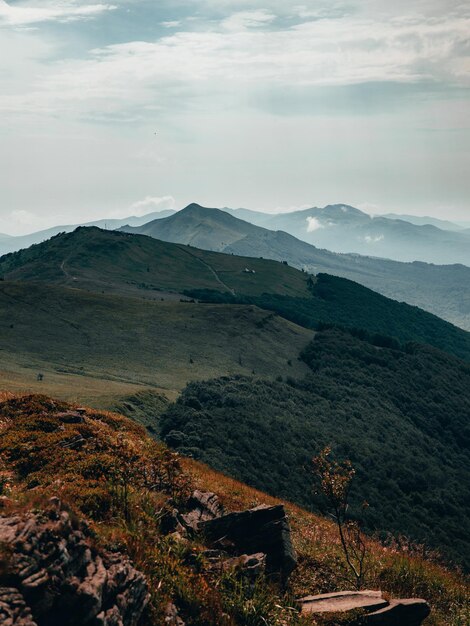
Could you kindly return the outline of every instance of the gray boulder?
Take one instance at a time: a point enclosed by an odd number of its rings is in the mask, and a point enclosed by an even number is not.
[[[225,548],[233,548],[239,553],[254,554],[263,552],[266,556],[266,572],[269,574],[278,573],[284,581],[296,566],[297,560],[291,539],[290,525],[283,505],[261,506],[241,512],[234,512],[206,521],[201,522],[198,527],[208,540],[215,545]]]

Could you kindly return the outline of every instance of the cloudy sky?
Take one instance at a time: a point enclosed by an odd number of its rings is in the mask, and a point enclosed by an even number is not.
[[[97,218],[146,213],[159,208],[182,207],[194,200],[207,206],[244,207],[271,211],[343,202],[374,212],[410,212],[457,219],[470,218],[470,5],[458,0],[298,0],[158,0],[82,0],[0,0],[0,232],[17,234],[59,223],[75,223]]]

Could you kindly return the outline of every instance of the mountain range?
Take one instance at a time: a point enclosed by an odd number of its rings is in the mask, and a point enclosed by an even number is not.
[[[465,229],[456,231],[444,230],[428,223],[423,224],[413,223],[407,220],[381,216],[372,216],[346,204],[336,204],[318,208],[313,208],[286,213],[269,214],[243,209],[224,209],[237,217],[272,230],[282,230],[302,240],[319,247],[342,253],[354,253],[370,256],[382,257],[406,262],[421,261],[438,264],[453,264],[458,263],[470,265],[470,232]]]
[[[211,209],[193,203],[184,209],[166,218],[151,221],[139,227],[126,226],[121,229],[127,232],[146,235],[162,240],[189,245],[205,249],[250,257],[261,257],[284,261],[295,267],[311,273],[326,272],[356,281],[388,297],[421,307],[463,328],[470,329],[470,268],[463,265],[436,265],[419,262],[406,263],[354,254],[340,254],[317,248],[283,231],[274,231],[250,223],[233,215],[247,216],[243,209],[239,209],[230,214],[225,210]]]

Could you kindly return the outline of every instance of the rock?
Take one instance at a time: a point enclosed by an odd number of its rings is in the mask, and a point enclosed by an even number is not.
[[[388,606],[387,600],[383,599],[381,591],[347,591],[341,592],[308,596],[299,600],[301,607],[303,613],[345,612],[357,609],[363,609],[369,611],[380,609]]]
[[[169,603],[166,608],[165,611],[164,624],[168,626],[185,626],[185,622],[179,617],[177,607],[173,603]]]
[[[266,564],[266,555],[263,553],[255,553],[257,554],[246,555],[246,554],[221,561],[220,566],[221,570],[225,572],[230,571],[236,571],[243,577],[253,582],[261,575],[265,572]]]
[[[400,599],[388,601],[383,598],[381,591],[348,591],[312,596],[308,596],[299,600],[302,614],[335,613],[347,613],[361,608],[364,613],[357,622],[351,622],[351,626],[419,626],[430,613],[429,605],[423,599]]]
[[[86,440],[82,435],[78,434],[61,441],[59,444],[62,448],[75,450],[79,450],[83,447],[86,442]]]
[[[222,547],[233,547],[237,552],[250,554],[262,552],[266,555],[266,573],[278,573],[285,581],[296,565],[297,561],[294,549],[292,545],[289,524],[283,505],[261,506],[241,512],[230,513],[214,519],[200,522],[198,527],[211,542]]]
[[[367,616],[365,622],[367,626],[419,626],[430,613],[430,608],[427,602],[422,599],[412,598],[414,599],[405,599],[391,600],[388,606],[372,613]]]
[[[6,580],[15,580],[15,589],[3,589],[0,595],[0,619],[0,623],[15,626],[34,626],[36,622],[40,624],[60,624],[64,626],[135,626],[148,602],[148,592],[144,576],[132,566],[127,557],[120,554],[96,550],[91,533],[85,522],[74,522],[67,511],[62,510],[59,499],[51,499],[49,510],[42,513],[30,512],[0,518],[0,540],[6,547],[8,556]]]
[[[23,597],[19,591],[14,588],[0,587],[0,623],[3,626],[37,626],[36,622],[33,619],[30,608],[26,604]]]
[[[182,517],[177,509],[173,508],[174,509],[167,509],[160,518],[159,523],[159,527],[162,533],[166,535],[172,533],[179,533],[182,537],[185,533],[185,529],[182,523],[181,524]]]
[[[82,423],[84,422],[83,413],[78,410],[73,411],[68,411],[60,412],[55,415],[62,423],[73,424]]]
[[[186,505],[191,509],[188,513],[181,515],[181,522],[189,529],[196,531],[199,529],[199,524],[222,516],[226,511],[219,501],[217,495],[211,492],[203,492],[196,489]]]

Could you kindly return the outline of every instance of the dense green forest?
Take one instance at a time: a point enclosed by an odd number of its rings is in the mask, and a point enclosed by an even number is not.
[[[470,555],[467,541],[470,531],[469,456],[470,368],[467,364],[430,347],[410,344],[400,348],[383,347],[383,337],[362,339],[338,328],[320,331],[301,355],[312,371],[302,381],[288,378],[269,380],[247,377],[227,377],[189,384],[178,401],[169,407],[161,419],[161,434],[171,446],[249,484],[315,509],[319,505],[312,493],[311,459],[324,445],[332,445],[335,456],[351,459],[357,471],[353,494],[357,512],[363,499],[370,505],[363,514],[367,528],[378,532],[386,529],[442,550],[445,556],[469,567]]]
[[[330,324],[351,329],[366,329],[370,333],[395,338],[402,343],[415,341],[428,344],[464,359],[470,362],[470,334],[437,317],[418,308],[389,299],[353,281],[327,274],[318,274],[315,278],[306,278],[310,287],[311,297],[296,297],[266,293],[254,296],[242,296],[210,290],[190,290],[185,293],[204,302],[233,303],[250,303],[274,312],[304,327],[318,329]]]

